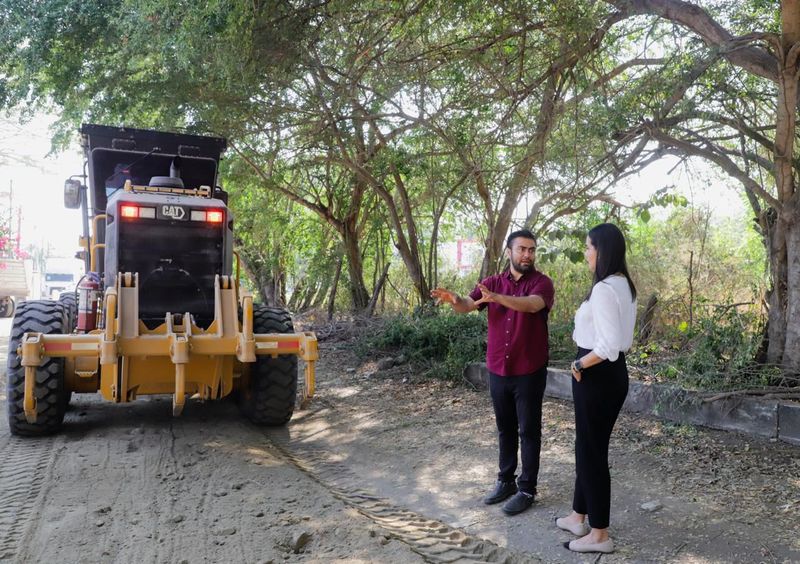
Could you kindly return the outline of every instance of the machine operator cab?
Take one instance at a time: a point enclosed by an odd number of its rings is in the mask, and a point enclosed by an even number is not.
[[[82,131],[89,162],[92,206],[98,213],[105,213],[105,221],[95,225],[95,242],[104,244],[97,262],[104,288],[114,287],[118,272],[138,272],[140,289],[139,309],[142,322],[151,329],[163,322],[167,311],[190,311],[199,327],[207,327],[214,318],[214,280],[217,275],[231,275],[233,259],[233,219],[226,205],[227,195],[216,185],[220,155],[225,147],[225,139],[144,131],[84,124]]]

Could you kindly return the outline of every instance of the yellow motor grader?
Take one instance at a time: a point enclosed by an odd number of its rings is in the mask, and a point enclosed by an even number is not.
[[[65,206],[82,209],[84,233],[80,240],[86,272],[74,292],[63,294],[59,300],[29,300],[18,305],[9,342],[7,407],[10,431],[17,435],[42,435],[60,430],[72,393],[100,393],[104,399],[118,403],[131,402],[141,395],[171,394],[173,414],[179,416],[188,396],[201,400],[221,399],[236,390],[241,411],[256,425],[284,425],[293,415],[298,385],[298,358],[305,360],[304,399],[313,396],[317,343],[313,332],[295,333],[289,314],[284,309],[254,304],[252,295],[239,286],[238,259],[233,249],[233,218],[227,206],[227,194],[216,184],[220,159],[227,142],[222,138],[85,124],[80,128],[89,171],[65,182]]]

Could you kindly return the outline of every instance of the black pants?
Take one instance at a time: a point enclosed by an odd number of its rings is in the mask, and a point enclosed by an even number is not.
[[[610,518],[610,475],[608,463],[608,450],[611,433],[628,391],[628,373],[624,355],[621,353],[615,362],[604,361],[583,371],[581,382],[571,381],[575,412],[576,436],[575,450],[576,458],[576,477],[573,507],[574,512],[588,515],[590,526],[599,529],[608,528]],[[590,351],[579,349],[578,358]]]
[[[517,487],[523,492],[535,495],[536,491],[541,445],[542,402],[547,378],[547,366],[531,374],[519,376],[500,376],[490,372],[490,391],[494,408],[499,438],[499,467],[498,480],[506,482],[514,481],[518,460],[517,451],[520,446],[522,467]]]

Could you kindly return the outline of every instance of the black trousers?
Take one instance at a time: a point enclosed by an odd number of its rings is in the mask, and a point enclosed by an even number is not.
[[[610,519],[610,473],[608,463],[608,450],[611,433],[628,392],[628,373],[624,355],[622,352],[615,362],[604,361],[584,370],[580,383],[573,378],[572,385],[575,413],[576,437],[575,449],[576,463],[576,477],[573,507],[574,512],[588,515],[590,526],[599,529],[608,528]],[[578,357],[585,355],[589,350],[579,349]]]
[[[490,391],[494,409],[499,440],[499,468],[498,479],[506,483],[514,480],[518,461],[517,452],[520,447],[522,467],[518,483],[519,490],[535,496],[536,492],[541,446],[542,402],[547,379],[547,366],[531,374],[519,376],[501,376],[490,372]]]

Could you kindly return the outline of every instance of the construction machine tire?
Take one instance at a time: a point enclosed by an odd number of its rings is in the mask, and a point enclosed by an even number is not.
[[[245,416],[257,425],[278,426],[286,424],[290,419],[294,411],[298,380],[298,361],[296,355],[282,355],[275,357],[259,355],[250,367],[249,376],[244,379],[243,385],[239,392],[239,405]],[[291,317],[287,311],[281,308],[262,306],[256,306],[253,315],[253,328],[255,333],[294,333]]]
[[[71,333],[75,330],[77,322],[78,312],[77,296],[75,292],[64,292],[59,295],[58,301],[63,307],[65,312],[67,324],[66,327],[66,332]]]
[[[39,436],[56,432],[62,426],[66,404],[64,384],[64,359],[44,357],[41,366],[36,369],[35,389],[37,418],[36,423],[28,423],[23,412],[25,370],[16,351],[25,333],[32,332],[47,334],[62,334],[66,332],[66,317],[62,304],[49,300],[35,300],[19,304],[12,326],[8,350],[7,377],[7,410],[9,427],[12,434],[23,436]]]
[[[76,328],[78,313],[77,307],[78,307],[76,292],[64,292],[59,295],[58,302],[63,306],[66,319],[66,333],[73,333]],[[69,405],[72,397],[72,391],[65,390],[63,397],[65,408]]]

